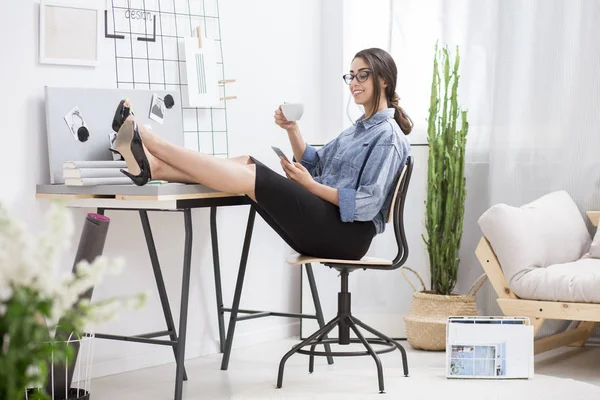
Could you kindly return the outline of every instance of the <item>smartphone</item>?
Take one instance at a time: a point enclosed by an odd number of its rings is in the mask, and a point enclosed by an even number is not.
[[[287,162],[291,163],[291,162],[283,152],[278,147],[272,146],[271,146],[274,151],[278,156],[279,158],[283,157]]]

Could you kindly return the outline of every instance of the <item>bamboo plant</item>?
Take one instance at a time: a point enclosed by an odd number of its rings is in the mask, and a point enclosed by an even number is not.
[[[428,163],[428,181],[425,224],[428,238],[423,237],[429,254],[432,292],[442,295],[450,295],[456,285],[459,262],[459,252],[462,234],[466,185],[464,174],[466,137],[468,130],[467,111],[461,110],[457,101],[457,93],[459,81],[459,68],[460,58],[458,45],[453,63],[449,54],[447,46],[439,50],[436,42],[433,64],[433,72],[428,123],[429,158]],[[460,115],[460,126],[457,125]]]

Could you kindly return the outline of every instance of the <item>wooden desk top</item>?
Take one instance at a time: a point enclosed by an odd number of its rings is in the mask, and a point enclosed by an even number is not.
[[[36,186],[36,199],[65,200],[70,207],[116,208],[172,209],[181,208],[184,203],[188,205],[209,203],[200,200],[212,200],[215,205],[219,204],[219,199],[228,204],[248,204],[245,195],[219,192],[202,185],[194,185],[173,183],[140,186],[132,185],[67,186],[62,184],[40,184]]]

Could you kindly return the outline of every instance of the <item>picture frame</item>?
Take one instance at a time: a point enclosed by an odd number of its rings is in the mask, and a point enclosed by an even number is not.
[[[154,94],[152,98],[151,104],[149,112],[149,118],[161,124],[163,124],[166,108],[164,99],[158,95]]]
[[[85,142],[89,137],[89,131],[85,119],[78,106],[74,106],[64,117],[65,122],[69,129],[75,140],[81,142]]]
[[[39,63],[44,64],[51,64],[94,67],[100,65],[100,51],[103,11],[103,2],[99,0],[40,0],[39,52]]]

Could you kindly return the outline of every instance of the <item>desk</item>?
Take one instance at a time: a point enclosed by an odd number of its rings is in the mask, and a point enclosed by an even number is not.
[[[175,400],[182,400],[183,381],[187,379],[184,365],[188,307],[193,235],[191,210],[195,208],[211,207],[210,224],[220,345],[220,350],[223,355],[221,370],[227,370],[237,321],[272,316],[316,319],[321,327],[325,325],[313,273],[310,264],[305,265],[316,311],[314,315],[239,309],[240,300],[256,212],[254,207],[250,207],[232,308],[225,308],[223,303],[216,221],[217,207],[247,205],[251,204],[246,195],[218,192],[201,185],[170,184],[137,186],[133,185],[105,185],[82,187],[43,184],[37,186],[36,197],[40,199],[65,200],[68,207],[95,208],[99,214],[104,214],[106,210],[138,211],[142,225],[167,327],[166,331],[146,333],[133,336],[125,336],[96,333],[96,338],[169,346],[173,348],[176,364]],[[183,212],[185,236],[179,330],[176,332],[148,216],[148,211],[173,212]],[[224,312],[230,312],[230,320],[225,338]],[[156,338],[169,336],[169,341]],[[249,314],[238,318],[238,313]]]

